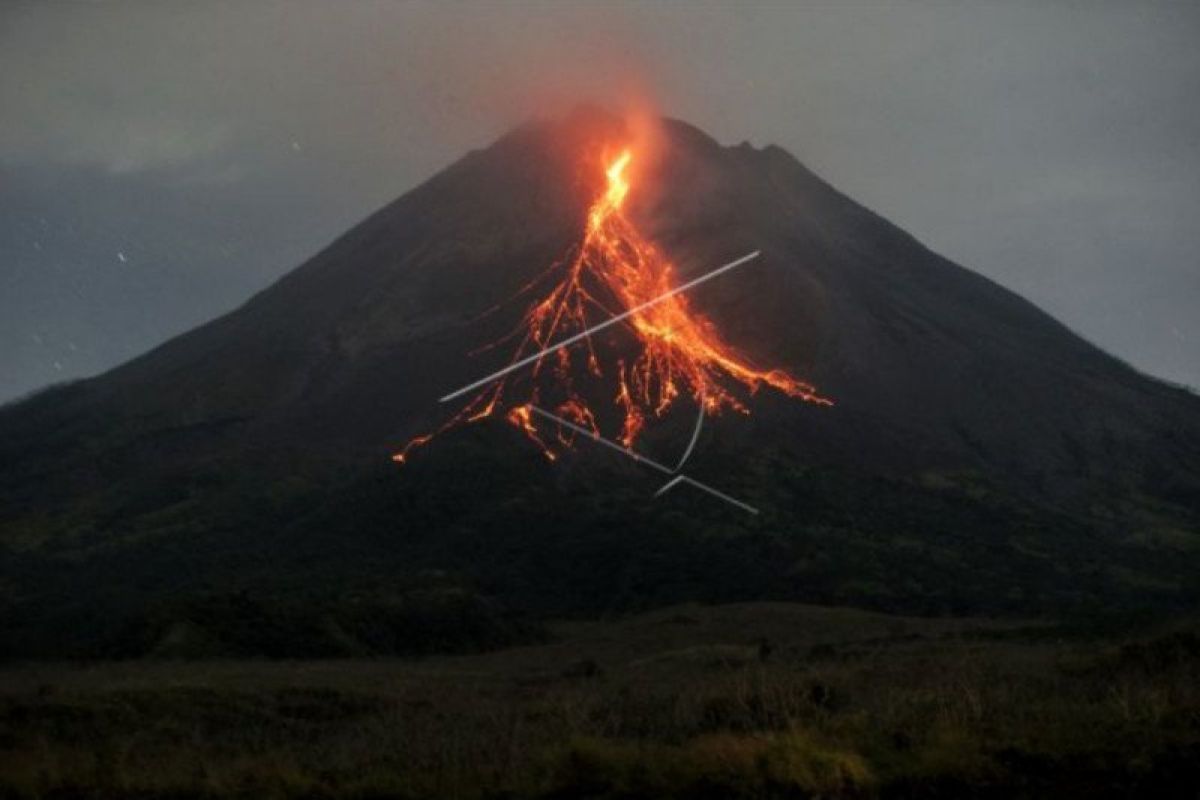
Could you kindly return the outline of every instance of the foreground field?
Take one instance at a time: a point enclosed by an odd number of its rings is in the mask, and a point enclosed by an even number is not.
[[[1193,627],[1178,624],[1115,638],[1086,637],[1054,626],[975,620],[927,620],[795,605],[681,606],[626,620],[556,625],[552,643],[479,655],[402,661],[243,662],[154,662],[11,665],[0,671],[0,794],[15,797],[808,797],[1117,796],[1196,797],[1200,789],[1200,638]]]

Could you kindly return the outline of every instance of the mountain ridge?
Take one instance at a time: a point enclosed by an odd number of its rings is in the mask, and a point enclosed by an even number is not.
[[[621,119],[593,109],[521,126],[382,207],[244,305],[101,376],[0,408],[0,553],[7,585],[1,597],[12,650],[67,648],[30,632],[56,614],[108,614],[107,633],[73,638],[71,647],[100,647],[149,603],[170,600],[194,615],[194,597],[224,592],[301,593],[316,607],[362,591],[391,600],[436,573],[457,587],[540,615],[702,599],[801,599],[905,610],[1041,611],[1105,602],[1181,607],[1194,603],[1200,532],[1200,397],[1135,372],[1013,292],[934,253],[907,233],[843,195],[779,147],[722,146],[686,122],[662,121],[658,156],[638,174],[631,197],[630,219],[689,277],[752,249],[763,253],[756,263],[693,291],[694,304],[752,364],[786,366],[836,401],[834,409],[814,408],[762,389],[749,415],[720,416],[708,423],[688,470],[764,507],[763,519],[748,521],[683,495],[655,500],[635,465],[617,463],[582,444],[552,467],[500,420],[446,433],[402,468],[387,460],[410,437],[436,428],[449,411],[435,399],[503,363],[504,350],[468,355],[511,328],[530,298],[514,294],[572,246],[602,174],[592,153],[631,134]],[[675,452],[671,430],[653,435],[645,446]],[[140,575],[130,587],[105,585],[105,574]],[[585,577],[579,571],[590,559],[608,565]]]

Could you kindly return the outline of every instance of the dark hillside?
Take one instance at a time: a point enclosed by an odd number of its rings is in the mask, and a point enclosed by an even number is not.
[[[489,423],[447,433],[401,469],[387,459],[402,443],[445,419],[438,396],[503,364],[506,352],[470,353],[510,329],[527,300],[509,300],[576,240],[596,179],[584,154],[627,135],[618,119],[587,109],[565,119],[524,125],[386,206],[244,306],[106,374],[0,409],[0,590],[7,653],[151,649],[182,623],[220,630],[228,604],[248,596],[262,625],[348,652],[405,650],[391,634],[342,635],[362,607],[444,615],[446,596],[482,620],[463,648],[532,635],[515,617],[604,613],[689,600],[796,599],[925,613],[1050,613],[1083,607],[1194,608],[1200,576],[1200,398],[1139,374],[1083,340],[1022,298],[926,249],[912,237],[840,194],[779,148],[723,147],[687,124],[665,120],[660,158],[631,195],[633,220],[691,276],[755,248],[760,261],[694,291],[694,302],[752,363],[779,364],[810,380],[838,404],[822,409],[761,391],[749,417],[721,418],[707,425],[689,470],[764,509],[752,518],[682,489],[656,501],[644,471],[585,444],[553,468],[507,425]],[[673,454],[680,445],[666,435],[647,444]]]

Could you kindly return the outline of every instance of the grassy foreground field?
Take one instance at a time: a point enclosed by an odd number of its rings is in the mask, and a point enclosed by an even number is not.
[[[1195,626],[1172,624],[1104,639],[1038,623],[901,618],[852,610],[778,604],[676,607],[621,621],[553,625],[553,642],[478,655],[404,660],[292,662],[151,662],[11,665],[0,669],[0,795],[7,797],[400,797],[621,797],[1200,797],[1200,637]]]

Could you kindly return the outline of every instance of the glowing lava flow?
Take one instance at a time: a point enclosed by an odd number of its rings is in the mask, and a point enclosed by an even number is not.
[[[530,411],[532,404],[552,405],[560,415],[598,434],[601,409],[593,409],[583,395],[581,383],[606,386],[616,408],[621,429],[616,438],[630,448],[651,418],[661,418],[682,397],[691,397],[713,415],[726,408],[749,414],[748,406],[732,392],[737,386],[752,394],[764,385],[813,404],[833,405],[811,386],[780,369],[760,370],[749,365],[723,342],[712,322],[691,309],[687,296],[680,293],[631,316],[624,325],[635,334],[636,348],[605,371],[591,335],[577,345],[556,350],[536,361],[522,380],[531,383],[529,399],[506,410],[504,418],[524,433],[552,460],[557,457],[556,446],[570,447],[571,440],[558,431],[553,442],[539,430]],[[544,298],[528,309],[511,338],[521,337],[510,364],[615,315],[669,293],[676,286],[673,266],[665,256],[639,233],[621,211],[631,188],[626,174],[633,152],[626,148],[607,166],[605,191],[590,205],[583,240],[554,269],[565,268],[565,275]],[[438,431],[496,415],[513,375],[498,381],[477,396]],[[410,441],[393,459],[403,463],[411,451],[429,441],[434,434],[425,434]],[[572,349],[585,351],[581,362],[572,358]]]

